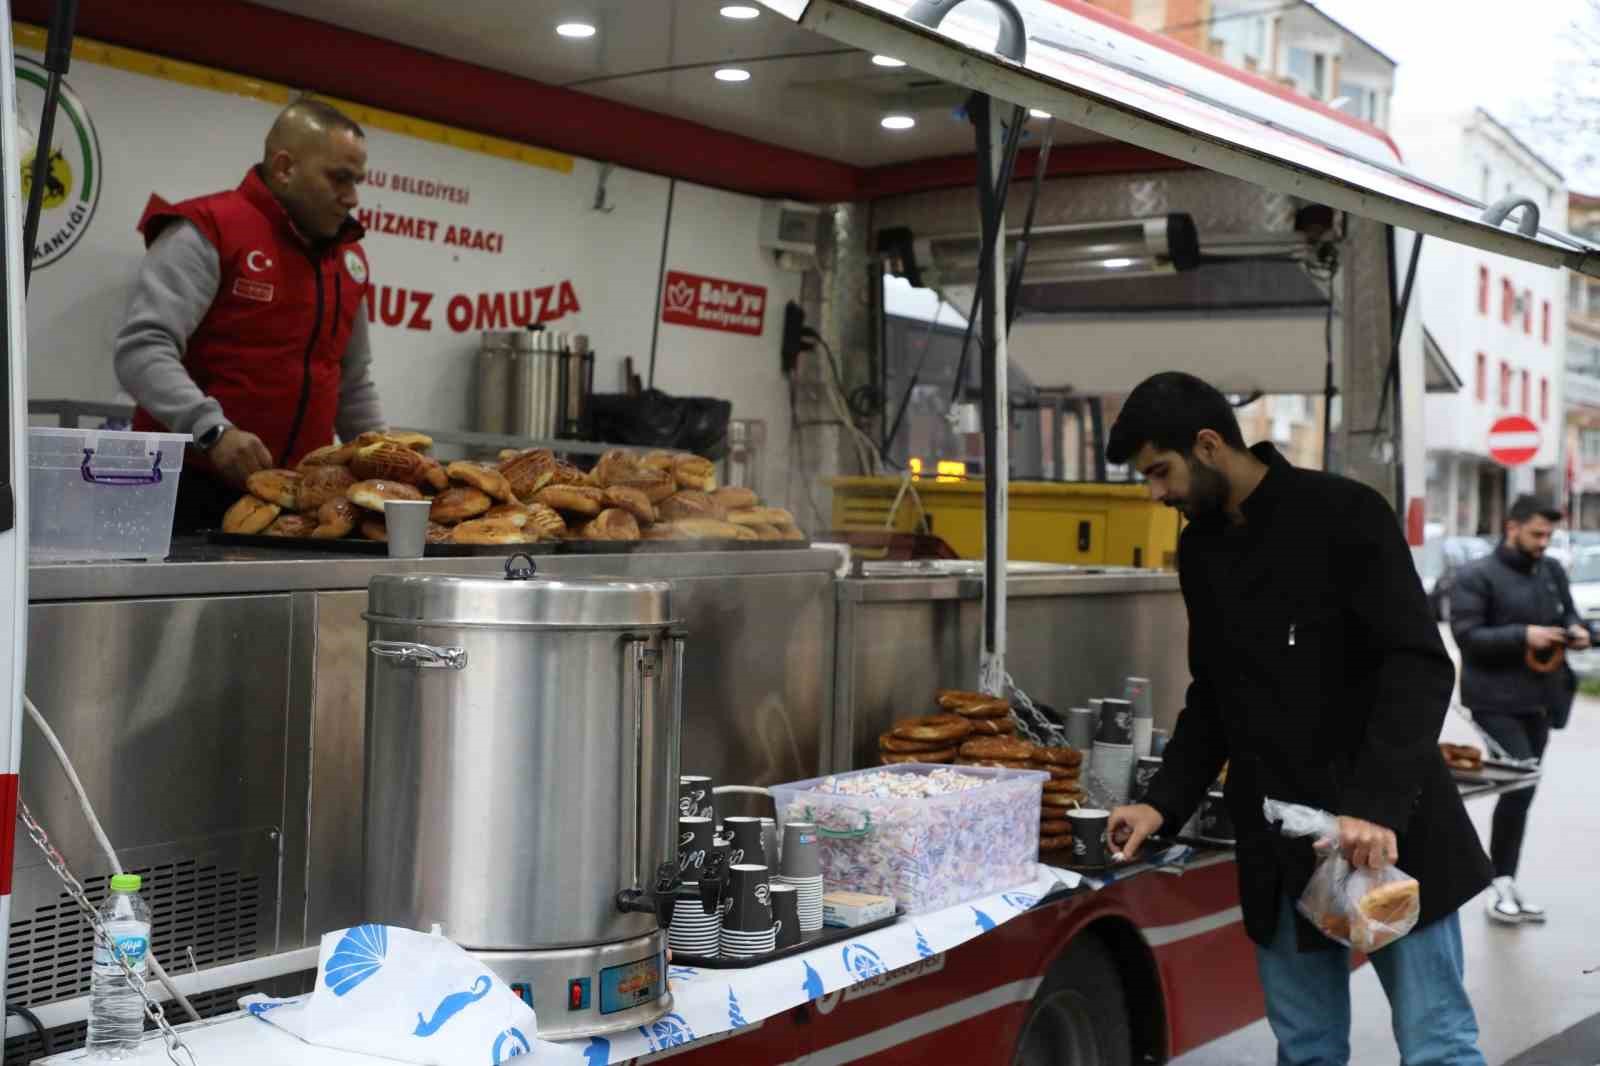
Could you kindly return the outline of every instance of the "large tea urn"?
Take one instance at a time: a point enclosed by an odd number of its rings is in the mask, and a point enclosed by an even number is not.
[[[676,879],[676,830],[683,635],[675,626],[666,582],[558,579],[538,576],[528,556],[513,556],[504,579],[421,574],[376,576],[369,586],[366,716],[365,897],[367,920],[427,929],[437,922],[446,936],[473,952],[536,1008],[541,1036],[551,1039],[579,1037],[646,1025],[671,1009],[666,983],[665,936]]]

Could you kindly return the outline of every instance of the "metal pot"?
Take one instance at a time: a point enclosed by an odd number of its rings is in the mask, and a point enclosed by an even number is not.
[[[440,922],[446,935],[494,965],[494,953],[515,953],[516,971],[537,996],[542,1034],[596,1032],[638,1024],[639,1013],[658,1014],[669,1004],[660,957],[675,887],[677,796],[683,637],[674,627],[667,582],[538,579],[527,556],[512,557],[505,580],[420,574],[376,576],[369,586],[365,846],[367,919],[422,929]],[[569,1015],[568,981],[592,988],[595,1018]],[[622,986],[630,1002],[599,1002]],[[635,965],[626,982],[604,973]]]

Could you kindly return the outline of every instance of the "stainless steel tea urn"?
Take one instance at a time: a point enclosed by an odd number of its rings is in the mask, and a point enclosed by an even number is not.
[[[664,951],[676,879],[676,826],[683,636],[674,624],[666,582],[553,579],[537,576],[526,555],[509,559],[505,579],[420,574],[376,576],[369,587],[366,712],[365,895],[367,920],[426,929],[436,922],[535,1006],[542,1036],[559,1040],[646,1025],[670,1009]]]

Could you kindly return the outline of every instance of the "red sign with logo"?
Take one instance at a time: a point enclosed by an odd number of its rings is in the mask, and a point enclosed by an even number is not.
[[[662,321],[673,324],[759,336],[763,331],[767,289],[763,287],[676,271],[668,271],[663,289]]]
[[[1542,436],[1537,425],[1525,416],[1513,415],[1500,418],[1490,428],[1488,439],[1489,453],[1494,460],[1505,466],[1516,466],[1528,463],[1538,452],[1542,443]]]

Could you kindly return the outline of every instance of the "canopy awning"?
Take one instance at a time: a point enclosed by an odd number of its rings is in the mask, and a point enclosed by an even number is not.
[[[999,9],[1013,8],[1021,25],[998,27],[1002,46],[1010,39],[1015,59],[996,54],[995,9],[958,0],[762,0],[767,6],[816,32],[867,51],[891,55],[928,74],[1011,103],[1043,111],[1084,129],[1276,190],[1403,228],[1553,267],[1565,267],[1600,276],[1600,246],[1536,224],[1538,205],[1530,202],[1497,227],[1481,220],[1488,205],[1441,187],[1405,169],[1391,141],[1373,127],[1147,33],[1077,0],[1004,0]],[[937,28],[913,20],[914,14],[932,22],[943,16]]]

